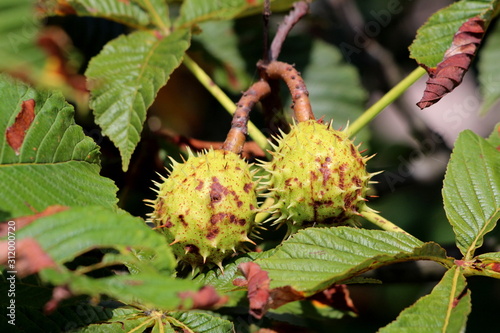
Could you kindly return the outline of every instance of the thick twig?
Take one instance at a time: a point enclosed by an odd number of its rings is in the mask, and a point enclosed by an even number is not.
[[[305,83],[300,74],[292,65],[283,62],[273,61],[268,64],[259,64],[266,70],[266,74],[272,79],[281,79],[285,81],[291,93],[293,103],[292,106],[296,120],[299,122],[315,119],[310,105],[309,96]]]
[[[258,81],[251,86],[242,96],[237,104],[237,108],[233,116],[230,130],[225,141],[222,146],[222,150],[231,151],[237,154],[241,153],[246,140],[247,132],[247,123],[249,119],[249,115],[254,105],[271,92],[269,84],[265,81]]]
[[[281,51],[282,45],[288,34],[295,24],[304,16],[308,13],[309,7],[309,3],[305,1],[301,1],[295,3],[292,11],[285,17],[283,21],[279,26],[276,34],[272,42],[270,49],[270,53],[269,58],[271,62],[277,59]]]

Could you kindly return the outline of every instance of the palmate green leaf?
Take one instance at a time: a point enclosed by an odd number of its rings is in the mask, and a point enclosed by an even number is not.
[[[449,162],[444,180],[443,191],[444,208],[449,221],[453,227],[456,237],[456,243],[466,260],[472,259],[475,250],[482,245],[484,236],[494,228],[500,216],[500,153],[484,139],[466,129],[459,135]]]
[[[402,233],[375,230],[357,229],[349,227],[337,227],[335,228],[309,228],[294,235],[280,246],[274,254],[268,258],[255,260],[262,269],[268,272],[272,288],[289,286],[307,296],[312,295],[327,288],[333,283],[341,282],[365,271],[396,262],[416,260],[432,260],[448,264],[445,251],[435,243],[423,243],[412,236]]]
[[[480,85],[480,89],[483,99],[483,103],[481,106],[480,113],[485,114],[497,103],[500,98],[500,83],[495,73],[500,72],[500,63],[498,60],[500,57],[500,24],[496,23],[491,29],[486,40],[486,43],[483,45],[479,54],[478,65],[479,72],[478,75],[478,80]]]
[[[85,275],[75,274],[62,268],[58,269],[47,268],[41,271],[40,275],[43,281],[56,285],[64,285],[68,287],[75,296],[81,294],[96,297],[100,295],[106,295],[126,304],[139,304],[147,308],[167,310],[174,310],[182,306],[188,307],[192,306],[192,300],[188,299],[184,300],[178,294],[182,292],[196,292],[200,286],[189,280],[179,279],[163,274],[151,272],[132,275],[127,274],[121,275],[116,275],[100,278],[92,278]]]
[[[466,279],[458,267],[454,267],[446,272],[442,279],[429,295],[425,296],[418,300],[415,304],[401,312],[397,319],[385,327],[379,330],[380,333],[398,333],[402,332],[413,333],[428,333],[441,332],[454,333],[463,332],[466,324],[467,318],[471,310],[471,301],[470,292],[466,287]]]
[[[122,157],[123,171],[127,170],[130,158],[139,140],[148,107],[152,104],[159,89],[165,85],[174,69],[180,65],[183,56],[190,43],[190,32],[186,30],[176,30],[166,37],[152,31],[136,31],[126,36],[122,36],[108,43],[100,53],[90,61],[88,68],[85,74],[88,79],[91,96],[90,105],[94,112],[96,122],[119,149]]]
[[[18,240],[26,238],[34,238],[51,258],[59,265],[72,260],[77,256],[96,248],[113,248],[123,255],[119,258],[134,262],[140,261],[131,250],[154,250],[155,256],[146,262],[153,270],[171,272],[176,267],[176,261],[170,248],[162,236],[149,228],[142,219],[134,217],[123,211],[117,213],[98,206],[77,207],[55,214],[40,218],[18,231],[16,236]]]
[[[455,34],[463,23],[469,19],[478,15],[481,15],[487,26],[492,19],[492,13],[495,6],[498,6],[498,0],[480,0],[468,1],[462,0],[447,7],[433,14],[429,19],[417,32],[416,38],[410,47],[410,56],[420,64],[430,67],[434,67],[443,60],[443,56],[446,50],[450,47]]]
[[[4,76],[0,76],[0,212],[2,219],[32,214],[33,210],[40,211],[51,205],[80,206],[99,205],[114,209],[117,201],[116,196],[117,189],[112,181],[99,175],[99,148],[90,137],[86,137],[81,127],[75,124],[73,117],[74,111],[73,107],[66,103],[61,93],[38,91]],[[31,99],[35,101],[35,118],[29,126],[18,152],[9,144],[6,138],[7,129],[12,126],[21,111],[21,103]]]
[[[333,128],[345,128],[348,123],[353,121],[363,113],[367,95],[361,84],[359,75],[355,67],[345,62],[343,57],[339,50],[333,46],[319,40],[314,40],[312,47],[309,64],[304,68],[303,73],[304,79],[307,85],[312,108],[317,118],[325,117],[327,121],[333,118]],[[368,138],[368,131],[364,131],[357,135],[358,140],[367,142]]]
[[[229,333],[234,332],[233,324],[229,321],[219,317],[217,317],[207,312],[193,311],[186,311],[182,312],[172,312],[167,315],[172,318],[165,318],[172,323],[172,325],[181,328],[186,333]]]
[[[262,12],[264,0],[256,0],[252,1],[244,0],[227,0],[223,1],[217,0],[184,0],[184,1],[181,7],[180,15],[174,23],[174,26],[184,28],[206,21],[213,20],[226,20],[247,15],[256,14]],[[271,0],[272,11],[287,10],[296,0]]]
[[[34,6],[35,0],[2,0],[0,3],[0,71],[12,71],[32,79],[39,75],[45,62],[46,56],[36,44],[36,37],[39,31],[41,25],[39,20],[35,15]]]

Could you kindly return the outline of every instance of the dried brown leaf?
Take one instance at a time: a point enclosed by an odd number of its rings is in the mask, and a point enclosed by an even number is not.
[[[245,277],[245,279],[238,278],[233,281],[233,284],[239,286],[247,286],[248,290],[248,297],[250,305],[250,314],[259,319],[264,316],[268,309],[275,309],[287,303],[299,300],[304,299],[304,294],[288,286],[270,289],[270,280],[267,272],[261,269],[259,265],[253,262],[246,262],[239,265],[238,267]]]
[[[423,96],[417,104],[422,110],[436,103],[445,95],[460,85],[465,74],[467,72],[485,33],[485,22],[478,15],[466,21],[459,29],[453,39],[451,47],[445,53],[442,61],[434,68],[425,67],[429,76]]]

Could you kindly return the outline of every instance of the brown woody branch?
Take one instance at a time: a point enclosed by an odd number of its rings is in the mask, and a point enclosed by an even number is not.
[[[260,101],[264,97],[268,95],[271,91],[269,84],[265,81],[258,81],[251,86],[242,96],[237,104],[237,108],[233,116],[231,124],[231,128],[222,146],[222,150],[231,151],[239,155],[242,151],[246,140],[247,132],[247,124],[250,112],[256,103]]]
[[[292,65],[283,62],[273,61],[268,64],[258,64],[263,68],[264,68],[269,78],[274,79],[282,79],[287,85],[291,94],[293,103],[292,106],[296,120],[299,122],[315,119],[310,103],[309,96],[305,83],[300,74]]]
[[[304,16],[308,13],[309,8],[309,4],[305,1],[300,1],[293,4],[293,10],[285,17],[283,21],[279,26],[276,34],[272,42],[270,49],[270,54],[269,58],[271,62],[277,59],[281,51],[282,45],[288,34],[295,24]]]

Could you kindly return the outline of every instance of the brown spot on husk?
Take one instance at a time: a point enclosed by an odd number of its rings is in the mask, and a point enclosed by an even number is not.
[[[245,193],[249,193],[252,189],[253,187],[253,183],[247,183],[245,184],[243,190],[244,188]]]
[[[178,217],[180,221],[183,225],[184,226],[186,227],[188,225],[184,218],[184,216],[185,215],[181,214],[179,215],[178,216]]]
[[[323,186],[326,186],[331,174],[331,169],[330,171],[329,167],[331,160],[328,156],[325,160],[325,162],[321,163],[321,167],[319,169],[323,176],[323,183],[322,181]]]
[[[192,244],[188,244],[184,247],[185,251],[187,251],[189,253],[195,254],[199,254],[199,249],[196,245]]]
[[[348,165],[349,164],[345,163],[341,165],[340,166],[338,170],[339,174],[339,183],[338,185],[341,190],[344,190],[345,188],[345,172],[348,167]]]
[[[210,240],[214,239],[219,233],[220,231],[218,227],[214,227],[210,229],[209,230],[206,236],[207,239]]]

